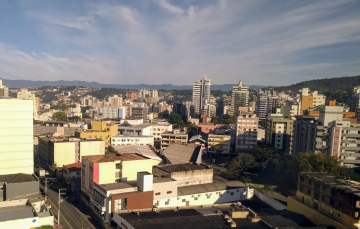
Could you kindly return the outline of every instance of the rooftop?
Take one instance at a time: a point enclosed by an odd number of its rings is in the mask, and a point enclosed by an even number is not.
[[[116,135],[118,136],[114,136],[111,138],[122,137],[137,138],[153,138],[153,136],[148,135],[150,136],[144,135]]]
[[[193,163],[200,163],[201,161],[201,156],[200,152],[201,146],[193,146],[177,144],[170,144],[166,149],[162,151],[167,160],[166,160],[168,164],[180,164],[192,162]]]
[[[195,194],[201,193],[212,192],[221,190],[225,190],[238,188],[247,187],[247,185],[240,181],[218,181],[211,183],[194,185],[181,187],[178,187],[178,196]]]
[[[101,184],[97,186],[99,186],[105,190],[108,191],[122,189],[129,188],[133,188],[137,187],[137,182],[135,181],[128,181],[126,182],[122,181],[120,182],[115,183]]]
[[[20,173],[16,174],[12,174],[4,175],[0,175],[0,182],[7,183],[19,183],[26,182],[39,181],[32,175]]]
[[[151,159],[162,161],[162,159],[152,150],[150,146],[146,145],[120,145],[118,146],[114,146],[114,150],[115,149],[117,153],[122,154],[129,153],[133,153],[138,154]]]
[[[220,126],[218,125],[223,126],[227,124],[222,124],[208,123],[199,123],[199,125],[210,125],[215,126],[217,125]]]
[[[70,170],[75,169],[81,169],[82,165],[82,163],[80,162],[76,162],[76,163],[65,165],[66,168]]]
[[[0,207],[0,222],[22,219],[27,218],[32,218],[37,216],[36,212],[33,212],[33,207],[29,205],[25,204],[18,204],[18,205],[2,207]],[[19,201],[15,201],[13,202],[17,202]]]
[[[167,177],[154,177],[153,180],[154,185],[155,183],[159,183],[170,182],[175,181],[174,179]]]
[[[83,156],[83,160],[84,158],[94,163],[108,162],[119,161],[128,161],[137,160],[141,160],[148,159],[143,156],[141,156],[137,154],[128,153],[127,155],[126,153],[124,154],[119,155],[111,154],[100,155],[92,156]]]
[[[186,163],[184,164],[175,164],[159,165],[154,167],[155,169],[155,167],[159,169],[170,173],[173,172],[191,171],[197,170],[212,169],[208,166],[203,164],[200,164]]]

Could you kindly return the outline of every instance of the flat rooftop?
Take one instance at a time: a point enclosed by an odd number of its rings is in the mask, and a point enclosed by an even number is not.
[[[21,183],[26,182],[39,181],[32,175],[20,173],[16,174],[12,174],[4,175],[0,175],[0,182],[7,183]]]
[[[107,191],[121,189],[136,187],[137,187],[137,182],[135,181],[129,181],[125,182],[121,181],[122,182],[112,183],[97,185],[99,186],[105,190]]]
[[[37,216],[36,212],[33,212],[33,207],[28,205],[19,205],[17,206],[12,206],[4,207],[0,207],[0,222],[22,219],[27,218],[32,218]]]
[[[247,185],[240,181],[215,181],[212,183],[202,184],[186,186],[182,187],[178,187],[178,196],[196,194],[201,193],[212,192],[216,191],[233,189],[238,188],[242,188],[247,187]]]
[[[149,145],[117,145],[119,146],[114,146],[114,150],[115,149],[117,153],[122,154],[129,153],[133,153],[138,154],[151,159],[162,161],[162,160]]]
[[[231,228],[231,226],[224,220],[222,216],[217,214],[216,212],[221,210],[225,212],[231,209],[229,206],[222,206],[224,207],[200,208],[187,209],[171,210],[163,210],[159,212],[142,212],[138,215],[133,213],[127,213],[119,215],[124,219],[136,229],[170,229],[168,228],[177,229],[210,229]],[[234,228],[251,229],[261,229],[268,228],[258,223],[253,223],[246,219],[234,219],[237,225],[238,226]]]
[[[202,164],[185,163],[183,164],[171,164],[161,165],[155,166],[159,169],[165,171],[169,173],[174,172],[192,171],[198,170],[211,169],[209,166]],[[156,175],[155,173],[154,175]]]
[[[153,180],[154,185],[156,183],[162,183],[175,181],[174,179],[167,177],[163,178],[165,177],[154,177]]]
[[[147,135],[119,135],[111,137],[114,138],[119,137],[134,138],[153,138],[153,136]]]
[[[124,161],[141,160],[148,159],[143,156],[141,156],[137,154],[127,153],[125,153],[120,155],[110,154],[101,155],[91,156],[86,156],[82,157],[85,158],[90,161],[94,163],[108,162],[119,161],[117,160]]]

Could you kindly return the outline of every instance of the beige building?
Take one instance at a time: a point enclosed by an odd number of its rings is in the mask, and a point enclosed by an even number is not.
[[[101,140],[97,139],[91,139],[83,140],[79,138],[70,137],[66,136],[54,136],[50,137],[46,136],[40,136],[39,139],[38,154],[43,158],[51,165],[55,163],[57,167],[62,167],[65,165],[72,164],[81,161],[83,156],[96,155],[103,155],[105,152],[105,142]]]
[[[269,115],[266,121],[265,138],[266,142],[272,146],[272,147],[281,151],[283,151],[287,154],[291,155],[293,150],[292,146],[293,140],[293,128],[294,120],[286,118],[283,118],[282,114],[272,114],[270,115]]]
[[[5,99],[0,99],[0,155],[1,153],[0,162],[0,175],[13,174],[17,173],[32,174],[34,169],[33,133],[33,103],[31,100]]]
[[[163,149],[167,147],[171,144],[186,144],[188,141],[188,133],[187,135],[184,131],[176,130],[172,130],[174,131],[169,131],[161,133],[161,149]]]
[[[219,153],[222,154],[229,154],[230,152],[231,135],[229,134],[208,134],[208,153],[213,154]]]
[[[236,120],[236,127],[235,152],[237,153],[242,151],[253,150],[254,150],[257,145],[257,136],[259,119],[256,115],[255,113],[245,112],[240,112],[238,117],[237,115]]]
[[[17,93],[17,99],[26,100],[32,100],[33,102],[33,118],[37,120],[38,119],[38,115],[37,113],[38,109],[36,108],[40,105],[36,103],[40,101],[40,100],[36,98],[35,94],[32,93],[26,89],[23,89]]]
[[[153,146],[154,144],[154,138],[151,136],[141,136],[123,135],[119,135],[117,136],[113,136],[111,139],[111,144],[113,147],[123,145],[149,145]]]
[[[300,103],[299,105],[300,111],[300,115],[304,115],[304,111],[310,108],[321,105],[325,105],[326,96],[322,94],[318,94],[318,91],[314,91],[313,93],[309,93],[309,88],[303,88],[301,91]]]
[[[6,97],[10,96],[8,94],[8,87],[4,86],[2,83],[2,79],[0,79],[0,97]]]
[[[123,97],[121,96],[115,95],[113,96],[108,98],[109,104],[110,106],[114,107],[118,107],[123,106]]]

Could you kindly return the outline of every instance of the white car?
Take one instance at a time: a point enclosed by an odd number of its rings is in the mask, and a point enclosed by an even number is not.
[[[59,182],[58,181],[57,178],[52,178],[52,182],[55,183]]]

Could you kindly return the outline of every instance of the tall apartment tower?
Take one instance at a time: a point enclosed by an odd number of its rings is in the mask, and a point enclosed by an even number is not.
[[[33,101],[29,100],[23,100],[6,98],[0,99],[0,175],[21,173],[28,174],[32,174],[34,169],[33,136]]]
[[[257,97],[256,104],[256,114],[259,118],[260,119],[266,119],[266,118],[268,114],[268,101],[269,101],[267,93],[262,92],[261,91]]]
[[[196,118],[199,118],[200,116],[203,112],[203,105],[205,101],[210,99],[211,93],[211,80],[209,79],[207,79],[207,75],[203,75],[205,76],[197,82],[194,82],[193,85],[193,95],[192,99],[194,106],[194,114]]]
[[[235,148],[235,152],[237,153],[245,151],[249,151],[254,150],[257,145],[257,136],[258,126],[259,120],[255,113],[247,112],[240,112],[236,119],[236,133]]]
[[[232,91],[231,110],[231,115],[233,116],[237,116],[239,113],[239,107],[248,107],[249,94],[248,87],[243,86],[242,81],[240,81],[238,86],[234,86]]]
[[[354,111],[356,115],[357,121],[358,123],[360,120],[360,86],[356,86],[355,88],[354,86],[353,93],[351,99],[350,107],[351,111]],[[1,91],[0,93],[1,95]]]
[[[0,79],[0,97],[6,97],[10,96],[8,94],[8,87],[4,86],[2,83],[2,79]]]
[[[37,100],[35,96],[36,95],[27,90],[29,89],[23,89],[17,93],[17,99],[26,100],[32,100],[33,102],[33,118],[37,120],[38,116],[37,104]]]

